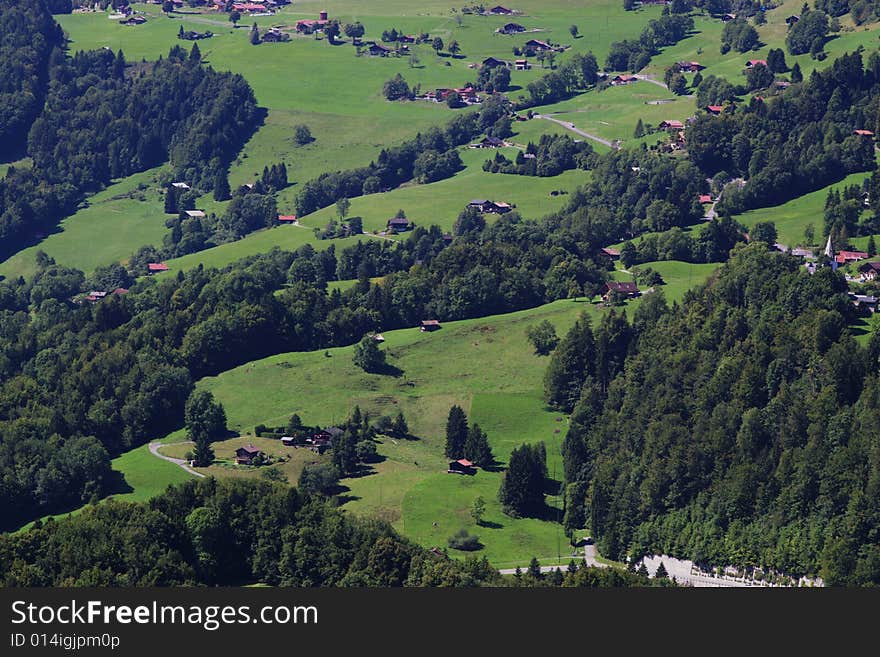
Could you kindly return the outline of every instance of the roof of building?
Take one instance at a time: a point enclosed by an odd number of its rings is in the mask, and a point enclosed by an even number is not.
[[[249,454],[254,455],[261,453],[261,450],[252,445],[248,445],[241,447],[236,450],[238,452],[243,451]]]
[[[278,221],[285,222],[293,222],[297,221],[297,216],[295,215],[278,215]]]
[[[720,113],[724,109],[723,106],[719,105],[707,105],[706,109],[711,112],[716,112]]]
[[[439,320],[431,319],[433,320],[423,320],[419,323],[423,326],[439,326],[440,324]]]
[[[855,129],[854,131],[853,129],[853,134],[863,136],[874,136],[874,132],[869,130],[861,129]]]
[[[154,272],[163,271],[168,271],[168,266],[164,263],[148,263],[148,271]]]
[[[711,195],[705,194],[701,194],[703,195],[699,195],[698,200],[701,203],[711,203],[712,199]]]
[[[624,282],[610,281],[605,284],[607,289],[610,291],[616,291],[624,293],[636,293],[639,291],[635,282]]]
[[[455,461],[453,462],[465,467],[473,467],[474,465],[472,462],[466,459],[462,458]]]

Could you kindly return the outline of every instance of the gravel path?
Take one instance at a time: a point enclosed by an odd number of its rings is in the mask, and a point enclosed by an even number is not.
[[[576,128],[573,123],[564,121],[554,118],[550,115],[534,114],[534,118],[544,119],[555,123],[577,134],[602,144],[610,148],[617,148],[613,142]]]
[[[163,460],[176,464],[189,473],[195,476],[203,478],[206,476],[205,475],[196,471],[190,467],[189,462],[183,459],[179,459],[167,456],[162,454],[158,451],[162,444],[157,442],[153,442],[149,444],[149,451],[155,456]],[[178,445],[183,443],[174,443]]]

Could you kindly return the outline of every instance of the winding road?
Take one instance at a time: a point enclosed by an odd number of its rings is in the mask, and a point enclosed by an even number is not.
[[[196,471],[190,467],[189,462],[183,459],[179,459],[167,456],[162,454],[158,451],[162,444],[158,442],[151,442],[149,445],[149,451],[155,456],[163,460],[176,464],[189,473],[200,478],[204,478],[205,475]],[[173,443],[176,444],[183,444],[181,443]]]

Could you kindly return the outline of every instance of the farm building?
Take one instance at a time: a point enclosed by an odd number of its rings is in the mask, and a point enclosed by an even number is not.
[[[712,203],[712,196],[709,194],[702,194],[698,196],[698,202],[702,204],[707,204]]]
[[[681,61],[676,63],[679,68],[679,72],[685,73],[686,72],[691,72],[695,73],[705,68],[706,67],[695,61]]]
[[[205,218],[206,216],[205,212],[201,210],[185,210],[184,213],[190,218]]]
[[[843,265],[853,262],[866,259],[870,256],[865,252],[840,251],[836,254],[835,259],[838,264]]]
[[[422,320],[420,323],[420,331],[427,332],[433,331],[437,330],[441,328],[439,320]]]
[[[496,202],[489,200],[478,199],[470,201],[469,206],[477,209],[482,213],[491,213],[502,214],[507,212],[513,207],[509,204],[504,202]]]
[[[611,281],[605,283],[605,293],[603,294],[603,298],[606,302],[610,299],[610,295],[615,292],[626,297],[633,297],[638,296],[640,292],[635,282],[621,282]]]
[[[487,137],[479,141],[474,143],[469,146],[472,148],[497,148],[507,146],[507,144],[504,140],[494,137]]]
[[[374,43],[369,44],[367,51],[370,56],[381,56],[385,57],[394,52],[393,49],[384,46],[380,44]]]
[[[476,474],[476,469],[473,463],[466,459],[460,459],[451,462],[450,461],[447,472],[453,474],[463,474],[472,475]]]
[[[297,223],[297,215],[282,215],[278,214],[278,221],[284,223]]]
[[[513,9],[507,8],[499,5],[491,8],[487,12],[488,14],[495,15],[510,15],[518,13],[518,11]]]
[[[148,269],[149,273],[155,273],[167,271],[169,270],[168,266],[164,263],[148,263]]]
[[[767,64],[766,60],[748,60],[746,63],[746,67],[749,68],[759,65],[767,66]]]
[[[251,465],[255,459],[263,454],[262,451],[252,445],[247,445],[237,449],[235,453],[235,463],[241,465]]]
[[[859,266],[858,270],[859,272],[865,280],[875,280],[880,274],[880,262],[876,261],[874,262],[867,262]]]
[[[488,57],[482,61],[482,67],[486,68],[507,67],[509,62],[493,57]]]
[[[511,22],[506,24],[500,28],[497,29],[496,32],[507,35],[519,33],[524,32],[526,28],[520,24]]]
[[[676,120],[665,120],[660,122],[658,126],[660,129],[675,130],[681,130],[684,128],[684,124],[680,121]]]
[[[615,261],[620,258],[620,253],[618,250],[606,247],[599,250],[599,256]]]
[[[403,231],[410,230],[413,226],[412,222],[410,222],[407,218],[403,217],[395,217],[388,220],[387,227],[396,231]]]
[[[545,42],[540,40],[535,39],[531,39],[524,44],[527,49],[539,50],[543,51],[550,50],[555,50],[552,46]]]
[[[297,21],[295,25],[296,31],[303,34],[311,34],[322,29],[330,22],[328,19],[328,13],[325,11],[320,11],[318,20],[312,19],[302,19]]]
[[[714,115],[720,115],[724,109],[723,106],[717,105],[710,105],[705,108],[708,113]]]
[[[531,70],[531,64],[525,59],[517,59],[514,63],[515,70]]]
[[[614,86],[629,84],[639,81],[637,80],[639,79],[632,75],[618,75],[611,79],[610,84]]]

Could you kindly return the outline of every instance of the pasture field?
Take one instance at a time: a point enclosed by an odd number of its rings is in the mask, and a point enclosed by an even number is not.
[[[256,423],[283,424],[294,411],[308,424],[330,425],[344,421],[356,404],[372,415],[405,413],[413,440],[383,438],[378,450],[385,460],[373,466],[373,475],[343,480],[346,488],[344,509],[389,520],[400,531],[427,546],[445,546],[445,539],[463,527],[479,535],[487,556],[495,565],[522,563],[535,554],[544,559],[555,558],[560,543],[563,557],[571,550],[556,521],[561,515],[561,501],[549,495],[546,518],[513,519],[502,514],[496,497],[503,473],[480,471],[473,478],[446,474],[444,450],[446,416],[451,405],[458,404],[486,431],[497,460],[504,465],[512,448],[524,442],[546,442],[550,478],[561,479],[561,442],[567,428],[567,417],[546,409],[542,401],[543,373],[549,358],[535,355],[524,334],[527,327],[548,318],[562,336],[583,310],[597,323],[608,309],[582,300],[561,300],[532,310],[444,324],[441,330],[430,334],[410,329],[383,332],[389,363],[401,370],[400,376],[366,374],[351,363],[352,347],[271,356],[199,381],[198,388],[211,391],[225,406],[230,429],[250,440]],[[663,291],[669,300],[680,298],[686,289],[700,283],[714,270],[714,266],[673,263],[649,263],[668,281]],[[487,509],[484,526],[475,526],[468,510],[477,494],[486,499]],[[625,304],[630,314],[640,300]]]

